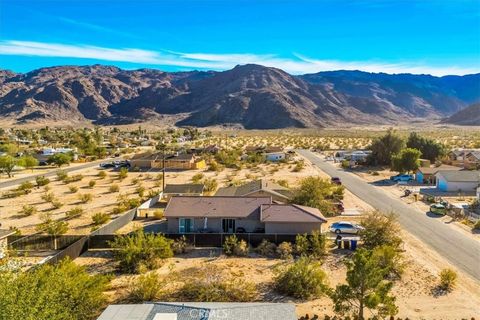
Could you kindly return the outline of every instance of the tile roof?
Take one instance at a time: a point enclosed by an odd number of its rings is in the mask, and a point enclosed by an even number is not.
[[[199,194],[203,193],[204,188],[204,184],[167,184],[164,191],[162,192],[165,194]]]
[[[210,320],[214,319],[233,320],[296,320],[295,305],[291,303],[234,303],[212,302],[207,303],[195,302],[156,302],[152,303],[129,305],[110,305],[97,320],[154,320],[157,314],[177,314],[176,320]]]
[[[466,171],[440,171],[436,174],[442,175],[445,179],[446,181],[451,182],[476,182],[480,183],[480,171],[470,171],[464,170]]]

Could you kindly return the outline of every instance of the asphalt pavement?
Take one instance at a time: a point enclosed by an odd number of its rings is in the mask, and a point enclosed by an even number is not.
[[[414,236],[425,243],[445,258],[453,265],[470,275],[479,282],[480,280],[480,241],[477,240],[459,230],[445,224],[445,222],[427,216],[425,212],[412,207],[382,190],[354,175],[325,161],[318,156],[311,152],[306,150],[298,150],[299,153],[327,174],[331,176],[339,177],[346,188],[358,197],[369,204],[376,209],[385,213],[394,212],[398,217],[398,221],[403,228]]]

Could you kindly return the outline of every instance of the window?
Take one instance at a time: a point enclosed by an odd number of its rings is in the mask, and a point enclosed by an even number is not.
[[[186,233],[193,232],[194,226],[194,219],[190,218],[180,218],[179,221],[179,233]]]
[[[222,219],[222,229],[224,233],[234,233],[235,231],[235,219]]]

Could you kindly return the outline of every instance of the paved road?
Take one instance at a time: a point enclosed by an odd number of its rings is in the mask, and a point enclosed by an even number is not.
[[[397,214],[399,222],[403,228],[422,241],[427,244],[457,267],[470,275],[475,279],[480,281],[480,242],[438,220],[428,217],[425,213],[417,209],[410,207],[399,199],[395,199],[382,190],[372,185],[358,177],[342,170],[323,160],[312,152],[300,149],[299,153],[330,176],[335,176],[340,177],[344,186],[354,194],[378,210],[385,212],[393,212]]]
[[[37,174],[26,176],[27,177],[15,178],[15,177],[2,182],[0,182],[0,189],[15,186],[20,184],[26,181],[34,181],[37,176],[53,177],[56,176],[57,169],[53,169],[46,173]],[[76,171],[90,168],[98,166],[102,162],[108,162],[116,160],[122,160],[122,158],[107,158],[109,159],[104,159],[86,163],[84,164],[70,167],[66,167],[60,168],[66,172],[72,172]]]

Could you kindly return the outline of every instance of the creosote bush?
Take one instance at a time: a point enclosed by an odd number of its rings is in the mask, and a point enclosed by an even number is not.
[[[277,253],[280,259],[287,260],[292,259],[293,257],[293,247],[291,243],[289,242],[283,242],[279,244],[276,250]]]
[[[454,270],[450,269],[446,268],[448,269],[443,269],[440,273],[440,288],[448,292],[452,291],[454,288],[456,284],[457,274]]]
[[[106,213],[99,212],[92,215],[92,221],[95,227],[96,226],[102,225],[104,224],[110,220],[110,215]]]
[[[225,255],[230,256],[247,256],[249,251],[249,248],[247,243],[243,240],[239,240],[235,235],[231,235],[231,236],[226,237],[225,242],[224,240],[223,248]]]
[[[276,270],[276,274],[274,280],[276,290],[282,293],[298,299],[308,300],[320,297],[328,292],[327,275],[321,268],[321,263],[313,261],[308,258],[303,257],[293,263],[282,267]]]
[[[160,266],[165,258],[169,258],[173,256],[172,245],[172,240],[167,239],[162,235],[146,233],[142,230],[140,230],[131,235],[125,236],[117,236],[111,245],[114,250],[114,257],[119,263],[119,268],[125,272],[134,273],[144,269],[150,270]]]
[[[277,246],[273,243],[265,239],[264,238],[260,244],[259,244],[255,250],[257,253],[263,256],[268,257],[275,257],[276,255]]]
[[[33,206],[26,204],[27,205],[23,205],[21,212],[22,215],[26,216],[30,216],[38,212],[37,208]]]
[[[135,302],[139,302],[152,301],[159,300],[162,294],[162,290],[165,286],[165,284],[155,272],[149,272],[151,273],[142,274],[134,281],[129,285],[129,295],[131,299]]]
[[[86,203],[91,202],[93,199],[93,195],[89,193],[85,193],[87,194],[80,194],[78,197],[78,198],[80,202],[85,204]]]
[[[109,186],[109,191],[110,193],[119,192],[119,188],[120,189],[118,184],[113,184]]]

